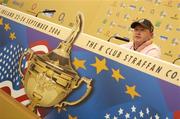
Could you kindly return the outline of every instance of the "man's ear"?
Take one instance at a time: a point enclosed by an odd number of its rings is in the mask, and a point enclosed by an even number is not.
[[[151,33],[151,38],[155,37],[154,36],[154,33],[152,31]]]

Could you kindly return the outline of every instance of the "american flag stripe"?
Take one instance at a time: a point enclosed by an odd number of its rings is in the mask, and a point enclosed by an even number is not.
[[[26,94],[25,93],[24,88],[22,88],[18,90],[14,90],[12,86],[12,82],[7,80],[8,81],[1,82],[0,84],[0,88],[11,96],[19,102],[21,102],[21,103],[26,105],[27,104],[29,103],[29,100]]]
[[[28,106],[26,105],[30,104],[30,100],[25,100],[21,102],[23,105]]]
[[[35,46],[31,48],[32,50],[38,54],[48,53],[49,51],[47,47],[43,45],[37,45],[39,46]]]
[[[39,40],[41,41],[37,41],[31,44],[30,47],[35,53],[36,51],[36,54],[41,54],[48,53],[49,52],[49,48],[46,46],[48,46],[48,42],[47,41]]]
[[[27,95],[22,95],[16,98],[15,99],[20,102],[24,101],[28,99]]]
[[[0,88],[6,87],[10,87],[9,88],[11,92],[11,96],[14,98],[17,98],[18,97],[25,94],[24,88],[22,88],[18,90],[14,90],[12,86],[12,82],[7,80],[0,83]]]

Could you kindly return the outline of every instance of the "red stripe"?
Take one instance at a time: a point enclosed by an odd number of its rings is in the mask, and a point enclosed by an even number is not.
[[[43,40],[38,40],[38,41],[31,43],[30,46],[31,48],[35,46],[42,45],[48,46],[48,42]]]
[[[174,119],[180,119],[180,110],[179,110],[175,112],[174,115]]]
[[[43,45],[47,47],[48,51],[52,51],[50,50],[54,49],[49,46],[48,45],[48,41],[43,40],[39,40],[30,44],[30,48],[35,47],[33,46]]]
[[[16,98],[15,98],[18,102],[22,102],[23,101],[28,100],[28,99],[27,95],[22,95],[20,96]],[[11,91],[9,87],[5,86],[5,87],[0,88],[8,94],[11,95]]]
[[[5,86],[5,87],[0,88],[8,94],[11,95],[11,91],[9,87]]]
[[[43,51],[36,51],[35,54],[45,54],[45,52]]]
[[[16,98],[15,98],[18,102],[22,102],[23,101],[28,100],[28,99],[27,95],[22,95],[20,96]]]

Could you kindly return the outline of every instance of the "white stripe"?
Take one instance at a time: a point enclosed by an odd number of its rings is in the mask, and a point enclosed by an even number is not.
[[[14,90],[12,87],[12,82],[7,80],[8,81],[4,81],[0,83],[0,88],[5,87],[6,87],[6,86],[10,88],[11,92],[11,96],[14,98],[16,98],[26,94],[24,90],[24,88],[18,90]]]
[[[30,100],[25,100],[21,102],[23,105],[28,106],[26,105],[30,104]]]
[[[44,51],[42,52],[48,53],[49,52],[47,47],[44,45],[38,45],[31,48],[34,52],[40,51]]]

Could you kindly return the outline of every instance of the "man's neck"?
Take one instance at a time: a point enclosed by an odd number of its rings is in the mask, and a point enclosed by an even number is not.
[[[152,43],[152,40],[147,40],[149,41],[146,41],[140,44],[133,43],[133,48],[134,50],[139,52],[140,51],[142,50],[149,45],[153,44]]]
[[[136,51],[140,45],[139,43],[133,43],[133,50]]]

